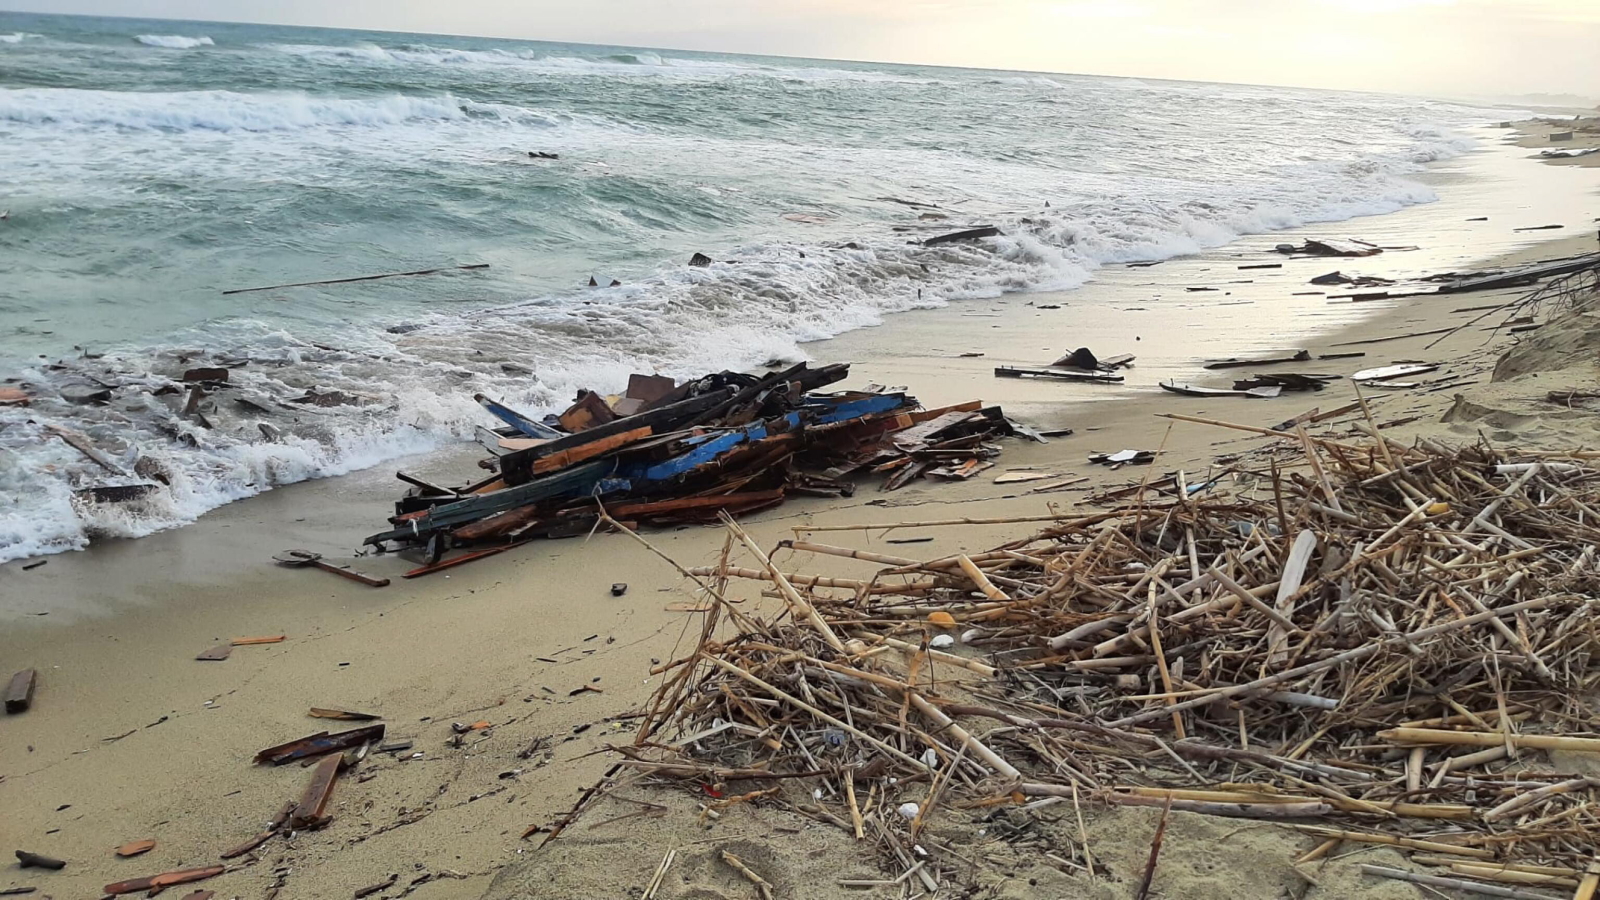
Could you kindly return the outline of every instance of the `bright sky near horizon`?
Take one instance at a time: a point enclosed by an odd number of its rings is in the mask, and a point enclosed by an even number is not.
[[[1277,84],[1466,96],[1570,93],[1600,102],[1600,0],[777,0],[533,0],[334,0],[0,0],[44,12],[242,21],[488,36],[620,45],[1160,78]]]

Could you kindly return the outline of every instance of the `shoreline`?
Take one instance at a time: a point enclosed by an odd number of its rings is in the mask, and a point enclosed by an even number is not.
[[[1395,209],[1423,197],[1415,172],[1390,177],[1440,153],[1435,137],[1412,135],[1403,154],[1375,151],[1344,194],[1319,197],[1313,210],[1270,190],[1245,208],[1236,196],[1214,213],[1170,210],[1148,224],[1117,211],[1101,223],[1097,207],[1057,214],[1006,196],[1004,205],[965,215],[951,208],[946,221],[923,221],[919,210],[875,201],[879,215],[855,224],[843,213],[834,226],[763,239],[703,273],[684,267],[664,266],[647,280],[653,286],[561,295],[561,302],[490,306],[462,317],[395,303],[392,317],[351,319],[353,331],[314,329],[283,345],[258,335],[249,311],[210,354],[161,343],[127,347],[103,358],[62,359],[63,370],[26,366],[48,399],[54,388],[121,387],[106,407],[39,399],[33,417],[83,432],[111,454],[128,453],[127,443],[147,444],[152,461],[172,470],[171,489],[160,488],[137,509],[75,504],[72,489],[108,483],[107,474],[7,409],[3,452],[15,453],[27,476],[10,485],[22,501],[0,521],[8,546],[0,556],[54,550],[96,536],[180,527],[277,482],[321,478],[422,447],[445,453],[484,418],[469,396],[476,389],[531,411],[561,408],[579,387],[618,388],[631,368],[685,377],[812,351],[794,341],[845,329],[876,328],[921,304],[921,291],[978,293],[1058,278],[1097,280],[1117,263],[1089,272],[1094,259],[1156,257],[1280,221],[1286,215],[1331,217]],[[906,238],[939,234],[988,221],[1004,224],[1009,238],[980,252],[906,250]],[[188,412],[179,375],[200,362],[233,368],[230,388]],[[452,289],[450,275],[390,288],[425,296]],[[518,367],[484,364],[509,346],[518,347]],[[273,307],[286,300],[317,307],[316,298],[293,294],[259,301]],[[1081,219],[1095,236],[1075,250],[1073,224]],[[332,405],[288,401],[300,394],[328,394]],[[213,344],[212,337],[188,334],[177,346]],[[875,251],[858,260],[849,248],[856,238]],[[986,300],[951,300],[943,309],[980,307]],[[494,271],[515,272],[518,263],[496,257]],[[738,351],[730,360],[701,331]],[[910,279],[904,272],[921,261],[924,274]],[[1029,251],[1030,240],[1048,244],[1044,253]]]
[[[154,871],[204,864],[247,836],[304,785],[305,770],[252,768],[248,759],[259,748],[336,725],[305,717],[308,706],[338,706],[383,714],[393,737],[414,740],[420,761],[381,757],[368,764],[373,780],[340,785],[330,828],[266,846],[259,863],[216,883],[241,896],[267,892],[275,865],[291,866],[290,895],[334,896],[422,866],[434,875],[412,897],[479,897],[506,862],[532,852],[520,831],[558,818],[610,762],[589,752],[632,739],[624,715],[653,690],[648,660],[669,659],[699,618],[668,608],[693,601],[671,569],[621,535],[538,543],[444,574],[370,590],[312,571],[277,570],[267,558],[289,546],[351,546],[379,526],[397,489],[386,470],[371,471],[282,487],[209,513],[199,525],[54,558],[43,568],[0,567],[0,584],[26,608],[7,609],[0,659],[42,674],[35,709],[0,726],[0,802],[11,812],[0,831],[15,846],[71,860],[64,873],[3,872],[0,887],[29,884],[60,894]],[[1238,265],[1268,261],[1272,242],[1329,230],[1327,226],[1277,233],[1153,267],[1117,269],[1078,291],[974,301],[971,319],[952,308],[910,314],[809,347],[821,363],[857,357],[850,383],[904,383],[928,406],[980,397],[1037,426],[1070,425],[1078,434],[1042,445],[1007,442],[1000,469],[1036,465],[1110,485],[1178,468],[1204,472],[1218,453],[1251,446],[1252,438],[1154,418],[1162,410],[1268,426],[1313,406],[1333,407],[1353,397],[1348,384],[1267,402],[1179,397],[1151,389],[1162,377],[1201,380],[1196,357],[1240,355],[1285,344],[1292,328],[1313,317],[1322,330],[1296,341],[1316,349],[1469,319],[1449,310],[1491,303],[1493,295],[1334,305],[1321,296],[1259,314],[1292,283],[1334,268],[1372,274],[1466,266],[1479,244],[1450,199],[1341,227],[1388,244],[1406,233],[1435,246],[1365,259],[1298,261],[1223,298],[1184,289],[1235,280]],[[865,486],[851,502],[796,500],[743,522],[765,547],[797,524],[1041,514],[1070,504],[1079,492],[1035,495],[985,479],[881,494]],[[1141,356],[1123,388],[1017,384],[992,378],[994,364],[1041,363],[1075,345]],[[1428,338],[1369,345],[1367,358],[1328,363],[1338,373],[1427,353],[1452,361],[1443,375],[1479,378],[1511,338],[1467,330],[1428,350]],[[620,810],[583,822],[572,837],[619,873],[655,866],[678,818],[643,820],[627,845],[587,830]],[[1518,436],[1538,428],[1436,421],[1451,394],[1412,392],[1377,399],[1378,421],[1430,415],[1399,434],[1429,433],[1469,440],[1482,428]],[[1595,248],[1592,231],[1514,234],[1515,209],[1490,211],[1498,259],[1542,258]],[[717,528],[648,532],[647,539],[686,566],[714,562],[723,539]],[[954,532],[929,529],[917,557],[988,548],[1015,536],[1011,526],[975,526]],[[1088,452],[1159,446],[1167,453],[1152,469],[1109,471],[1084,464]],[[194,662],[193,655],[233,636],[286,634],[283,644],[236,648],[224,663]],[[1234,337],[1208,346],[1163,323],[1171,314],[1221,317],[1206,334]],[[465,451],[400,462],[423,477],[461,472]],[[782,566],[854,577],[871,567],[790,554]],[[450,721],[493,722],[481,745],[450,748]],[[1143,812],[1094,813],[1096,839],[1114,843],[1117,823],[1144,822]],[[156,851],[132,861],[111,858],[110,847],[145,836],[159,841]],[[1600,431],[1562,422],[1564,432],[1533,437],[1600,444]],[[714,834],[761,832],[748,809],[714,827]],[[519,761],[516,753],[540,736],[550,739],[553,762]],[[1256,846],[1264,864],[1287,867],[1282,836]],[[370,556],[353,562],[364,571],[394,576],[404,562]],[[1578,169],[1537,166],[1546,173],[1510,184],[1555,184]],[[1103,317],[1071,328],[1072,312],[1093,305]],[[1594,210],[1594,175],[1586,195],[1556,199]],[[876,536],[833,540],[882,550]],[[1045,296],[1060,297],[1062,310],[1038,310]],[[630,584],[625,598],[611,598],[610,583]],[[1474,385],[1461,390],[1495,395],[1501,386]],[[588,683],[605,691],[568,695]]]

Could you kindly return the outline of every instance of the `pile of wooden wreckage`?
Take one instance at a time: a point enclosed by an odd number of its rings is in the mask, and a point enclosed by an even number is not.
[[[1006,419],[1001,410],[976,401],[927,411],[903,391],[870,386],[866,391],[819,392],[849,375],[845,363],[812,368],[803,363],[761,377],[726,371],[678,384],[663,376],[633,375],[623,396],[607,398],[585,390],[563,414],[537,422],[479,394],[477,401],[504,423],[482,441],[496,455],[482,464],[494,474],[459,489],[446,489],[400,472],[411,488],[397,503],[390,529],[366,538],[367,545],[424,548],[430,566],[448,566],[534,538],[580,535],[594,529],[602,511],[627,525],[714,522],[722,511],[738,515],[779,505],[788,495],[850,496],[855,488],[849,477],[859,472],[888,473],[882,488],[891,491],[922,477],[964,480],[992,466],[996,437],[1019,434],[1038,439],[1031,431]],[[448,548],[486,544],[476,552],[439,563]]]

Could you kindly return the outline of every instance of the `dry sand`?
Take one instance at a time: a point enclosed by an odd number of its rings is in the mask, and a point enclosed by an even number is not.
[[[1571,118],[1543,118],[1516,123],[1503,139],[1507,143],[1520,147],[1539,150],[1554,149],[1583,149],[1600,147],[1600,116],[1578,116]],[[1541,160],[1549,165],[1586,167],[1600,167],[1600,152],[1577,157],[1546,159]],[[1550,135],[1562,132],[1572,132],[1572,139],[1565,141],[1550,141]],[[1534,154],[1532,158],[1541,158]]]
[[[318,572],[275,569],[263,561],[285,547],[348,548],[380,524],[397,489],[384,471],[295,486],[216,511],[191,528],[60,557],[33,571],[0,567],[0,668],[41,670],[35,709],[0,721],[0,845],[67,858],[63,872],[0,871],[0,889],[30,884],[55,897],[92,896],[107,882],[212,862],[304,789],[307,769],[251,767],[256,749],[339,724],[306,717],[311,705],[378,712],[421,758],[376,757],[336,789],[329,828],[267,843],[257,861],[206,884],[221,896],[260,897],[334,898],[398,875],[387,895],[426,898],[637,897],[669,847],[681,851],[658,896],[677,900],[756,896],[715,854],[729,847],[789,897],[840,896],[837,879],[882,875],[845,832],[785,813],[742,807],[702,822],[688,792],[631,786],[603,801],[543,852],[522,831],[557,819],[615,760],[603,746],[632,739],[628,715],[651,692],[650,661],[670,658],[697,624],[680,578],[623,535],[536,544],[452,571],[374,591]],[[1368,353],[1317,367],[1336,373],[1413,357],[1447,363],[1430,381],[1475,383],[1377,398],[1378,422],[1422,417],[1391,432],[1565,447],[1598,444],[1600,417],[1538,401],[1548,388],[1600,387],[1586,316],[1513,337],[1472,325],[1432,346],[1435,336],[1352,346],[1348,343],[1463,324],[1498,297],[1489,293],[1358,305],[1300,296],[1310,275],[1333,269],[1379,275],[1463,268],[1486,257],[1542,258],[1594,250],[1595,174],[1529,164],[1503,148],[1470,156],[1435,171],[1444,201],[1389,216],[1248,239],[1217,251],[1151,268],[1107,270],[1094,285],[1065,295],[1019,295],[905,316],[810,348],[822,360],[856,360],[852,383],[906,384],[929,405],[983,396],[1039,427],[1074,426],[1078,434],[1043,445],[1008,443],[1001,467],[1039,466],[1103,483],[1142,478],[1144,470],[1111,472],[1083,462],[1090,451],[1166,447],[1157,471],[1205,472],[1217,455],[1256,446],[1261,439],[1155,418],[1168,411],[1268,426],[1315,405],[1331,409],[1352,397],[1348,384],[1271,401],[1184,399],[1153,389],[1161,377],[1205,382],[1196,359],[1292,346]],[[1279,826],[1174,814],[1155,888],[1166,897],[1418,897],[1417,888],[1361,878],[1356,862],[1386,862],[1386,852],[1364,850],[1299,873],[1290,864],[1310,843]],[[881,494],[868,485],[850,502],[796,501],[746,522],[758,541],[771,547],[795,525],[1042,514],[1072,504],[1073,492],[1035,495],[985,479]],[[1004,855],[985,877],[994,897],[1131,897],[1158,811],[1087,808],[1089,844],[1112,871],[1094,880],[1060,873],[1033,854]],[[1076,345],[1141,356],[1123,389],[995,380],[994,364],[1035,364]],[[1424,249],[1361,260],[1292,261],[1275,270],[1238,270],[1239,265],[1281,261],[1263,250],[1302,235],[1349,235]],[[881,535],[834,535],[835,542],[925,557],[990,547],[1016,535],[1004,525],[903,531],[933,542],[885,549]],[[648,534],[649,540],[686,566],[714,561],[723,535],[703,528]],[[932,826],[932,837],[959,853],[980,848],[970,820],[955,812]],[[193,655],[231,637],[285,633],[284,643],[236,648],[225,662],[195,662]],[[783,554],[786,569],[839,574],[871,572],[866,563]],[[406,463],[419,474],[458,481],[474,459],[466,453]],[[1495,360],[1517,340],[1522,376],[1490,385]],[[141,837],[159,842],[151,854],[119,861],[111,849]],[[395,558],[360,558],[358,568],[394,577],[408,565]],[[451,722],[492,722],[453,747]],[[1562,232],[1513,232],[1546,221],[1566,224]],[[1458,392],[1472,405],[1442,421]],[[610,596],[612,582],[629,583],[625,597]],[[848,893],[899,897],[898,889]]]

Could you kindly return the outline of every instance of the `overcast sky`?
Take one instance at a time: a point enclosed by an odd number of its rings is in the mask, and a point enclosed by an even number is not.
[[[1115,75],[1480,96],[1567,92],[1600,100],[1600,0],[558,0],[23,0],[0,0],[0,5],[54,12],[245,21],[477,35],[640,46]]]

